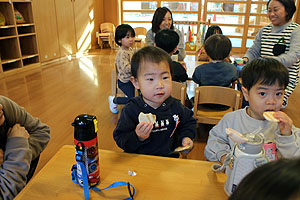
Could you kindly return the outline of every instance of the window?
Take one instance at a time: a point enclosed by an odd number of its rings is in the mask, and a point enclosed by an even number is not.
[[[148,31],[151,27],[151,23],[153,15],[157,7],[167,7],[172,11],[174,23],[179,29],[184,31],[186,35],[189,28],[196,34],[199,30],[203,30],[199,24],[195,24],[192,22],[207,21],[210,19],[210,24],[215,24],[220,26],[224,35],[228,36],[231,40],[234,52],[244,53],[247,48],[251,46],[255,36],[261,27],[270,23],[266,16],[266,8],[267,0],[188,0],[179,1],[177,0],[164,1],[158,0],[150,1],[120,0],[121,16],[121,23],[128,23],[133,27],[144,26]],[[185,23],[175,23],[177,22],[187,22]]]

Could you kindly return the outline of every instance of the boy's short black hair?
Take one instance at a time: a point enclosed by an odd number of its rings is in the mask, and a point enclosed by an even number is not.
[[[179,35],[174,30],[168,29],[162,29],[164,30],[160,30],[155,36],[155,42],[156,46],[164,50],[168,53],[170,54],[178,45],[179,43]]]
[[[120,47],[121,45],[122,44],[118,41],[121,40],[121,39],[126,37],[128,32],[129,32],[132,37],[135,37],[135,32],[134,30],[130,25],[126,24],[122,24],[120,25],[116,28],[115,35],[115,41]]]
[[[243,86],[249,91],[256,83],[260,82],[260,84],[267,85],[272,85],[276,83],[278,80],[278,84],[283,87],[286,88],[288,84],[289,80],[289,73],[287,69],[282,63],[275,59],[271,58],[257,58],[246,64],[243,69],[241,77]]]
[[[204,41],[206,41],[211,35],[218,34],[223,34],[221,28],[217,25],[211,25],[213,26],[208,26],[210,27],[206,30],[208,31],[206,32]]]
[[[205,41],[204,46],[205,51],[209,57],[213,60],[223,60],[227,57],[228,57],[232,48],[232,46],[231,42],[227,36],[220,34],[215,34],[211,36]]]
[[[279,159],[279,160],[265,164],[255,169],[245,177],[243,179],[228,200],[242,200],[246,199],[248,200],[252,199],[263,200],[272,200],[295,199],[299,199],[300,189],[300,176],[299,171],[300,163],[300,159]]]
[[[285,8],[286,13],[287,11],[286,21],[288,22],[293,16],[296,10],[296,8],[294,0],[275,0],[281,3]],[[269,5],[272,0],[269,0],[267,4],[267,8],[268,10]]]
[[[142,64],[145,62],[159,63],[163,61],[167,62],[169,66],[171,74],[172,74],[172,71],[171,67],[172,61],[169,55],[163,50],[157,47],[151,46],[147,46],[142,48],[135,53],[134,54],[131,60],[131,72],[133,77],[136,78],[137,78],[139,71],[141,63]]]

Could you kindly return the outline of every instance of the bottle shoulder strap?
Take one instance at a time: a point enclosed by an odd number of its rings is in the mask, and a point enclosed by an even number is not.
[[[91,189],[95,191],[102,191],[108,189],[114,188],[116,187],[127,186],[128,188],[129,193],[130,197],[128,198],[123,199],[125,200],[133,200],[133,198],[135,194],[135,189],[129,182],[119,181],[113,183],[107,187],[102,189],[95,187],[93,187],[89,188],[88,181],[88,177],[86,169],[84,164],[82,163],[84,162],[77,162],[80,166],[82,173],[82,175],[83,183],[82,183],[84,191],[85,200],[88,200],[89,198],[89,189]],[[71,171],[72,181],[77,184],[81,186],[79,183],[79,182],[77,174],[77,167],[75,163],[72,167]]]

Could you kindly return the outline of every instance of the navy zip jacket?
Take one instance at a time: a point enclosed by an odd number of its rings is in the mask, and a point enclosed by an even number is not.
[[[175,148],[182,145],[182,138],[188,137],[193,140],[196,134],[196,121],[193,117],[193,112],[189,109],[181,104],[180,101],[170,96],[159,108],[155,109],[150,106],[143,101],[142,97],[135,97],[129,101],[129,102],[123,109],[119,120],[113,134],[114,139],[119,147],[123,149],[125,152],[161,156],[178,157],[178,154],[172,154]],[[139,123],[138,118],[140,112],[146,113],[151,113],[156,115],[156,123],[155,123],[149,138],[141,142],[135,132],[136,127]]]

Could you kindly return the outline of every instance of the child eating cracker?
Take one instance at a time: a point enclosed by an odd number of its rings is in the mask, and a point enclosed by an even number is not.
[[[209,136],[205,150],[205,156],[208,160],[224,162],[225,156],[230,152],[234,145],[234,143],[225,133],[226,128],[231,128],[241,133],[262,133],[264,137],[264,146],[267,157],[271,160],[278,158],[295,158],[300,156],[300,129],[293,126],[293,121],[289,116],[280,110],[284,97],[284,93],[289,81],[289,73],[286,67],[278,61],[272,58],[257,58],[246,65],[242,71],[242,91],[245,98],[249,103],[247,107],[227,114],[221,119],[217,125],[210,130]],[[273,118],[273,117],[279,121],[277,123]],[[264,116],[272,115],[272,117],[266,117]]]
[[[189,152],[193,146],[193,142],[196,132],[196,121],[193,117],[193,112],[182,104],[176,99],[171,96],[172,87],[171,58],[166,52],[159,48],[151,46],[148,46],[141,49],[134,54],[131,61],[131,70],[132,74],[131,81],[136,89],[140,90],[142,95],[131,99],[127,105],[123,109],[119,120],[113,134],[114,139],[119,147],[123,149],[125,152],[160,156],[179,157],[179,154],[174,154],[175,147],[184,146],[190,146],[190,148],[184,151]],[[155,123],[137,120],[141,112],[146,114],[150,113],[156,116]]]

